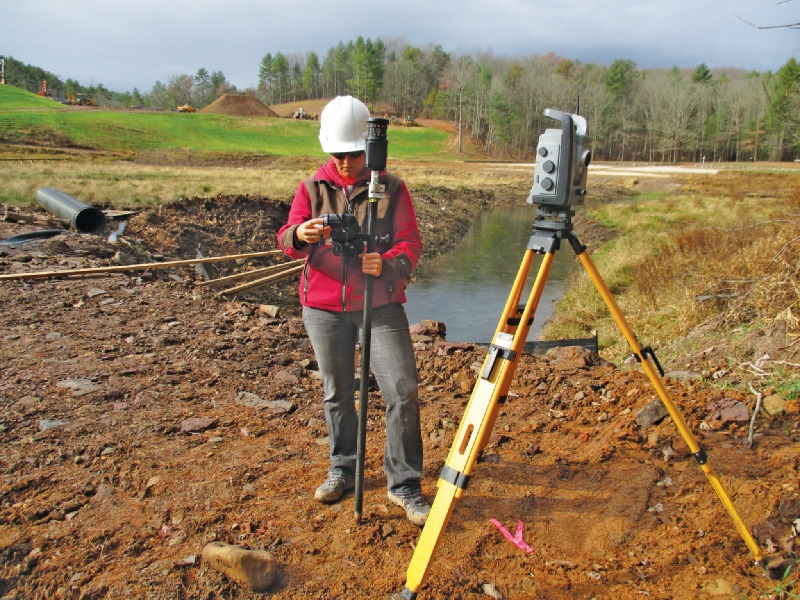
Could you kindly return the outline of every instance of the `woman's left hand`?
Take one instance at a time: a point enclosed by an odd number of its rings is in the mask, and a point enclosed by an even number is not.
[[[383,262],[380,253],[374,252],[372,253],[366,253],[359,255],[362,259],[362,271],[364,274],[371,275],[378,278],[382,272],[382,266]]]

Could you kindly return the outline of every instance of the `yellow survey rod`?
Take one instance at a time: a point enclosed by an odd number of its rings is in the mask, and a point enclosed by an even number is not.
[[[577,255],[628,342],[631,348],[640,361],[644,371],[654,386],[665,407],[678,428],[683,438],[694,455],[718,496],[731,517],[734,524],[758,563],[763,557],[757,544],[738,515],[731,500],[722,486],[697,439],[688,427],[686,422],[674,403],[661,377],[648,359],[612,295],[585,250]]]

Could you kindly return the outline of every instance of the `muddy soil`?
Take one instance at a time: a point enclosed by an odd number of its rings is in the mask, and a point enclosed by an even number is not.
[[[298,313],[295,279],[235,297],[219,296],[195,267],[0,282],[0,368],[0,597],[9,599],[54,598],[386,598],[402,590],[421,530],[385,499],[383,404],[378,390],[370,398],[363,520],[354,521],[352,493],[334,505],[316,504],[312,495],[328,470],[327,439],[315,360]],[[775,578],[797,552],[791,523],[800,516],[797,445],[800,423],[796,402],[773,416],[760,412],[750,446],[749,421],[757,399],[731,371],[716,381],[702,375],[719,371],[708,357],[697,357],[689,370],[669,373],[665,384],[690,429],[698,438],[743,523],[754,534],[772,569],[759,567],[670,417],[649,422],[639,413],[658,399],[649,381],[633,364],[611,365],[588,351],[559,349],[542,358],[524,354],[491,436],[441,538],[418,598],[614,598],[757,598],[781,585]],[[216,256],[271,249],[288,207],[266,198],[223,197],[177,201],[133,217],[117,243],[103,237],[66,234],[28,244],[0,246],[0,274],[116,265],[121,252],[139,263],[193,258],[197,250]],[[449,343],[422,325],[415,327],[425,449],[423,490],[430,500],[485,355],[485,348]],[[477,194],[427,189],[414,194],[428,259],[452,246],[469,226],[469,211],[504,203],[502,190]],[[204,545],[217,541],[270,552],[278,564],[278,579],[267,593],[258,595],[216,571],[200,558]],[[0,238],[57,225],[46,213],[32,209],[27,223],[0,222]],[[214,277],[284,261],[280,257],[208,265]],[[513,536],[520,521],[530,553],[509,542],[489,519],[497,519]]]

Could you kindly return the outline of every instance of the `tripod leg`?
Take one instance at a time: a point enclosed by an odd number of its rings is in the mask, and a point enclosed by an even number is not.
[[[425,526],[421,534],[407,571],[407,580],[403,592],[393,597],[397,599],[413,599],[424,582],[430,569],[431,560],[454,509],[455,501],[463,496],[477,457],[487,443],[501,404],[505,400],[530,328],[530,324],[541,296],[554,259],[554,253],[546,253],[522,314],[518,319],[519,303],[535,252],[528,250],[524,257],[479,377],[474,388],[437,484],[438,490]]]
[[[661,377],[647,358],[646,353],[652,356],[652,350],[645,352],[639,343],[609,290],[585,250],[578,252],[579,259],[607,306],[646,374],[654,386],[664,405],[712,486],[733,521],[736,528],[755,558],[756,562],[760,562],[762,557],[759,547],[738,515],[729,497],[722,486],[712,466],[708,463],[706,454],[696,438],[689,428],[682,415],[671,398]]]
[[[521,286],[514,290],[518,293],[511,303],[513,293],[510,295],[501,320],[498,325],[497,332],[503,331],[508,334],[515,334],[519,326],[524,326],[524,330],[520,335],[515,337],[511,348],[514,352],[516,357],[512,370],[502,382],[498,394],[498,402],[483,429],[483,436],[478,443],[478,452],[483,451],[487,445],[501,404],[505,402],[515,372],[518,364],[519,356],[522,354],[529,330],[550,273],[555,257],[553,252],[545,253],[527,302],[521,312],[519,312],[519,304],[523,290]],[[524,262],[526,277],[531,265],[525,267]],[[530,253],[531,259],[534,253]]]

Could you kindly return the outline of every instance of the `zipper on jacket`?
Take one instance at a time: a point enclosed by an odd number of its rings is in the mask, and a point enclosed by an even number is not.
[[[342,257],[342,265],[343,272],[341,293],[342,307],[342,311],[347,311],[346,297],[347,279],[347,269],[348,261],[346,257]]]
[[[310,255],[306,260],[304,267],[304,281],[303,294],[304,302],[308,301],[307,300],[307,296],[309,287],[309,278],[308,280],[309,271]]]

